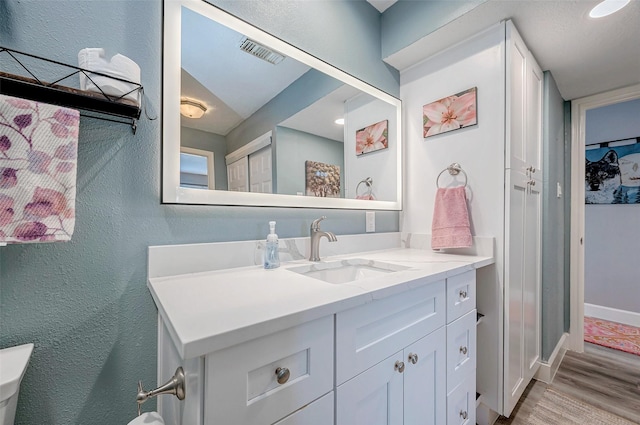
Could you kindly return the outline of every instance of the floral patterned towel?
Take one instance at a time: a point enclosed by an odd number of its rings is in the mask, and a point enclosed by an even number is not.
[[[63,241],[70,240],[75,224],[75,208],[78,128],[79,124],[79,112],[71,109],[7,96],[0,95],[0,242],[17,243]]]

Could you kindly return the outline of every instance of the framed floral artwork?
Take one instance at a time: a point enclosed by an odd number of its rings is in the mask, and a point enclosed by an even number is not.
[[[359,156],[368,153],[388,148],[388,120],[384,120],[361,129],[356,132],[356,156]]]
[[[441,99],[423,106],[423,136],[424,138],[478,124],[477,123],[477,114],[476,110],[477,102],[477,86],[464,91]]]

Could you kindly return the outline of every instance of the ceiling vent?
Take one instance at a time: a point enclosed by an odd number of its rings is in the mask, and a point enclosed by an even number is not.
[[[285,57],[285,56],[268,48],[265,46],[255,41],[248,38],[244,38],[241,42],[240,47],[241,50],[261,59],[266,61],[274,65],[280,63]]]

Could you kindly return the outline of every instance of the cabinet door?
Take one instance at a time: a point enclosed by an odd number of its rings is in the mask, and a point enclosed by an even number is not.
[[[341,385],[337,387],[336,418],[336,425],[397,425],[403,423],[403,382],[404,368],[402,372],[396,367],[396,362],[401,362],[406,369],[406,359],[403,360],[403,352],[400,351]]]
[[[333,425],[334,421],[334,392],[329,393],[318,400],[306,406],[272,425]]]
[[[528,177],[523,173],[512,170],[506,173],[507,189],[508,187],[505,236],[508,244],[505,250],[505,259],[504,358],[504,415],[508,416],[537,370],[539,353],[540,317],[539,309],[540,273],[540,238],[541,202],[540,183]]]
[[[404,376],[404,416],[406,424],[415,425],[438,425],[446,423],[446,348],[445,344],[446,336],[445,328],[443,327],[412,344],[404,350],[406,368]]]
[[[508,22],[506,27],[507,31],[507,91],[506,95],[507,111],[506,123],[507,137],[507,168],[527,173],[529,177],[542,179],[541,173],[542,167],[542,115],[543,73],[512,23]]]
[[[527,161],[526,112],[525,108],[527,87],[526,71],[528,50],[513,24],[509,21],[506,26],[507,33],[506,56],[507,69],[506,76],[507,80],[506,85],[506,132],[507,136],[506,145],[507,155],[506,168],[524,171],[528,166]]]
[[[536,178],[542,181],[542,128],[543,74],[541,69],[530,52],[528,51],[526,65],[526,120],[525,124],[526,132],[526,151],[525,160],[531,172],[530,177]]]

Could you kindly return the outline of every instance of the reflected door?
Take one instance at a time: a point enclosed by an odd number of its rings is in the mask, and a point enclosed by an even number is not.
[[[272,165],[272,157],[271,146],[268,146],[254,153],[249,156],[249,179],[251,192],[258,193],[272,193],[272,184],[273,180]]]
[[[248,172],[248,157],[244,157],[232,163],[227,165],[228,185],[228,190],[232,191],[236,191],[247,192],[249,187]]]

